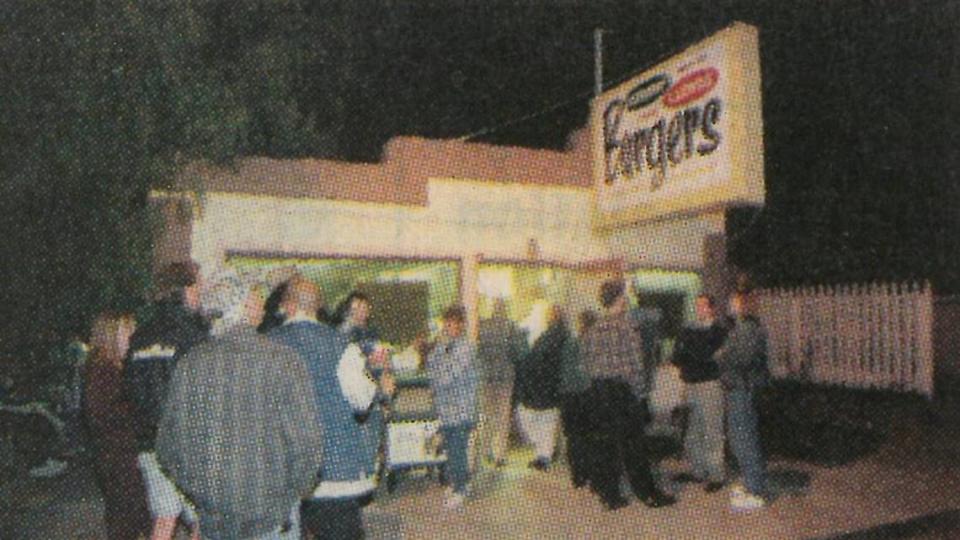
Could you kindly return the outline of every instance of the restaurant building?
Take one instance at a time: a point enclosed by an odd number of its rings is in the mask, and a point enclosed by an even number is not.
[[[194,163],[177,178],[175,190],[153,194],[165,223],[156,244],[157,263],[193,258],[207,275],[227,265],[264,272],[292,265],[322,285],[329,306],[357,287],[374,296],[374,317],[383,324],[400,316],[408,322],[385,331],[387,341],[406,341],[422,323],[435,320],[445,305],[458,301],[467,307],[472,330],[497,296],[507,298],[516,320],[528,318],[546,303],[562,304],[571,318],[582,309],[597,308],[598,283],[613,276],[625,276],[640,293],[641,302],[660,307],[673,326],[692,316],[694,296],[703,289],[721,295],[732,287],[735,272],[725,262],[725,213],[730,207],[763,203],[763,159],[757,31],[751,26],[736,24],[594,98],[590,127],[571,134],[565,152],[400,136],[387,143],[380,163],[352,163],[312,159],[283,160],[244,158],[230,168]]]

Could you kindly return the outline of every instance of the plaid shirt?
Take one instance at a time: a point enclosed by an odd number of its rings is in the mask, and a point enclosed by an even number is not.
[[[630,323],[625,314],[608,314],[601,318],[593,328],[584,335],[581,346],[584,368],[592,380],[617,378],[621,378],[631,386],[638,399],[644,399],[649,391],[649,380],[645,375],[642,340],[640,334]]]

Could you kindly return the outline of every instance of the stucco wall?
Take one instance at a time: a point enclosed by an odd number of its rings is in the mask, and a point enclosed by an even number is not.
[[[174,183],[181,189],[200,188],[205,194],[190,236],[190,255],[209,271],[221,265],[227,252],[250,251],[320,255],[340,255],[507,259],[529,259],[533,250],[541,260],[573,264],[617,258],[633,266],[697,269],[703,267],[703,237],[724,231],[722,214],[647,223],[597,233],[594,220],[590,141],[584,130],[571,136],[569,150],[562,152],[409,137],[394,138],[386,147],[383,162],[362,164],[310,159],[296,160],[245,158],[232,167],[217,167],[196,163],[183,170]]]
[[[674,220],[654,222],[620,228],[603,236],[610,257],[624,259],[629,265],[649,267],[677,268],[696,270],[704,266],[704,238],[711,234],[724,234],[724,224],[723,213],[700,216],[695,216]]]
[[[422,207],[308,199],[283,198],[208,192],[193,226],[191,255],[202,267],[211,271],[221,265],[228,252],[251,251],[335,255],[418,257],[460,257],[481,255],[485,258],[521,259],[526,258],[529,238],[536,239],[543,259],[572,263],[605,258],[609,254],[602,239],[593,236],[590,220],[591,191],[585,188],[553,187],[443,179],[431,179],[428,185],[428,204]]]

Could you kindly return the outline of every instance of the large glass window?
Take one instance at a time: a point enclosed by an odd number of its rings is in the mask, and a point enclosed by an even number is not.
[[[511,318],[519,321],[528,316],[536,304],[543,302],[561,304],[566,304],[569,287],[574,273],[570,270],[555,266],[501,263],[482,263],[478,270],[479,316],[485,318],[491,316],[493,300],[500,298],[507,300]]]
[[[370,296],[372,306],[370,324],[378,329],[382,340],[396,346],[404,346],[412,342],[418,332],[428,329],[436,330],[441,314],[446,307],[460,300],[460,263],[452,260],[419,260],[364,258],[303,258],[230,256],[228,264],[239,269],[251,269],[264,274],[286,267],[294,267],[304,276],[318,284],[322,289],[326,307],[330,312],[353,291],[358,290]]]

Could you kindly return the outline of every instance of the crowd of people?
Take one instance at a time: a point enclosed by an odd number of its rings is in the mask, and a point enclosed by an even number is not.
[[[484,406],[485,430],[481,445],[493,466],[503,466],[504,441],[510,428],[510,388],[514,388],[515,417],[525,439],[535,448],[529,467],[543,471],[551,465],[558,428],[562,426],[571,481],[575,488],[588,486],[611,511],[629,505],[620,488],[623,475],[635,497],[650,509],[676,504],[676,498],[659,487],[654,477],[645,431],[651,420],[651,386],[658,359],[641,316],[631,312],[623,282],[613,281],[603,284],[598,297],[605,313],[586,311],[579,314],[577,334],[569,332],[561,310],[552,308],[546,330],[536,336],[525,334],[507,317],[505,303],[496,301],[493,317],[479,322],[479,362],[485,369]],[[734,509],[746,511],[764,507],[769,496],[754,399],[757,390],[767,384],[766,337],[760,322],[750,314],[750,294],[741,291],[730,297],[730,318],[718,318],[716,301],[706,294],[696,297],[696,321],[680,330],[670,361],[680,371],[688,413],[684,439],[684,454],[691,470],[675,476],[674,481],[702,483],[706,493],[716,493],[728,485],[725,458],[727,444],[744,478],[730,489],[730,504]]]
[[[362,508],[373,498],[382,451],[385,410],[397,388],[386,350],[369,324],[370,298],[353,292],[328,316],[319,286],[297,274],[272,291],[230,270],[201,283],[196,265],[177,262],[159,276],[165,291],[144,321],[128,313],[106,312],[95,318],[90,338],[91,354],[86,371],[85,414],[96,456],[97,477],[103,492],[109,538],[171,539],[180,523],[196,538],[363,538]],[[649,400],[654,364],[635,317],[631,317],[623,281],[609,281],[598,292],[605,313],[581,312],[577,332],[570,330],[560,307],[550,308],[544,330],[526,333],[510,320],[505,301],[496,300],[492,317],[479,322],[477,342],[468,338],[466,310],[455,304],[444,311],[442,332],[430,346],[425,363],[446,456],[446,509],[457,510],[468,502],[474,464],[471,441],[493,469],[504,466],[513,418],[535,453],[529,467],[542,471],[552,468],[561,427],[573,486],[591,489],[610,511],[630,504],[620,489],[623,475],[636,499],[651,508],[673,505],[676,497],[658,487],[647,447],[646,427],[651,420]],[[722,490],[729,481],[723,460],[727,443],[744,478],[729,491],[733,508],[752,511],[767,504],[766,469],[758,434],[754,394],[767,380],[763,326],[749,314],[749,294],[733,295],[729,324],[717,317],[714,301],[705,295],[697,298],[697,322],[680,333],[672,358],[686,384],[686,401],[690,411],[683,447],[691,469],[675,480],[703,483],[707,493]]]

